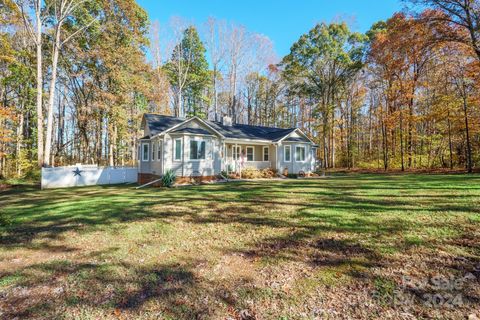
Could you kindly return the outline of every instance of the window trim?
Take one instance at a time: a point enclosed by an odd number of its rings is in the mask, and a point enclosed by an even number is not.
[[[245,162],[255,162],[255,147],[253,146],[246,146],[245,149]],[[248,151],[249,147],[252,151],[252,161],[248,160]]]
[[[205,139],[190,139],[189,152],[189,161],[194,162],[206,161],[207,159],[207,140]],[[205,145],[205,149],[204,158],[200,159],[192,159],[191,156],[191,144],[192,142],[196,142],[201,144],[203,142]],[[198,144],[197,147],[198,148]],[[198,149],[196,150],[198,151]]]
[[[262,149],[262,158],[263,162],[269,162],[270,160],[270,155],[269,146],[264,146]],[[265,160],[265,155],[267,155],[267,160]],[[267,150],[267,154],[265,154],[265,150]]]
[[[181,138],[176,138],[174,139],[173,148],[173,161],[176,162],[182,162],[183,154],[183,139]],[[179,158],[175,157],[177,156],[176,150],[177,146],[177,141],[180,141],[180,153]]]
[[[291,145],[284,145],[284,162],[292,162],[292,150]],[[289,160],[286,159],[286,151],[287,147],[289,150]]]
[[[150,143],[146,142],[143,142],[141,145],[141,156],[142,162],[149,162],[150,152]],[[147,146],[147,151],[145,154],[145,146]],[[145,156],[146,153],[146,158]]]
[[[304,145],[296,145],[295,148],[295,162],[303,163],[306,162],[307,156],[306,150],[306,146]],[[302,148],[304,151],[304,159],[302,160],[297,160],[297,150],[298,148]]]

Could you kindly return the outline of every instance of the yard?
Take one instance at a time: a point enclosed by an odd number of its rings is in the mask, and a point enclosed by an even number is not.
[[[179,188],[171,190],[152,188],[136,190],[130,186],[95,187],[38,191],[29,188],[0,192],[0,318],[133,319],[231,319],[392,318],[480,318],[480,175],[339,175],[324,179],[220,184]]]

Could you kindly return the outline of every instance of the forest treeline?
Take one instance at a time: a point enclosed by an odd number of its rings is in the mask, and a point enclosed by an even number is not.
[[[81,163],[105,165],[126,165],[135,163],[141,117],[146,111],[183,117],[197,116],[217,121],[224,115],[232,116],[234,122],[261,126],[300,127],[320,146],[318,155],[325,168],[435,169],[439,168],[472,170],[480,164],[480,5],[478,0],[405,0],[405,10],[375,24],[364,34],[352,31],[346,22],[318,23],[293,43],[289,55],[278,57],[269,38],[232,22],[211,18],[198,25],[176,16],[165,26],[149,21],[147,13],[133,0],[3,0],[0,4],[0,177],[22,177],[36,175],[39,167]]]

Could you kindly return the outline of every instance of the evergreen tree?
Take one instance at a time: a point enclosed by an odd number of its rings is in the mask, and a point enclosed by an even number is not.
[[[190,116],[194,115],[202,117],[206,117],[205,102],[206,97],[205,93],[210,80],[207,60],[205,55],[206,51],[205,47],[201,40],[195,27],[192,26],[184,30],[181,42],[176,45],[174,49],[170,60],[165,66],[172,88],[176,94],[176,115],[182,116],[186,114]]]

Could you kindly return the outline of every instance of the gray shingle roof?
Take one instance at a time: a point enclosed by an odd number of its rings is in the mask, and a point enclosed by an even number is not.
[[[185,128],[177,129],[170,132],[175,133],[189,133],[203,135],[211,135],[211,132],[201,128],[195,128],[183,127]]]
[[[290,142],[309,142],[309,140],[303,137],[290,137],[286,139],[283,141]]]
[[[259,140],[265,140],[274,141],[279,140],[295,130],[297,128],[288,128],[290,129],[270,127],[255,126],[240,124],[235,124],[231,126],[226,126],[219,122],[203,120],[209,125],[227,138]],[[146,125],[148,126],[151,136],[153,136],[166,130],[185,121],[187,119],[161,115],[149,114],[145,114]],[[186,130],[182,132],[189,132],[194,128],[184,128],[179,130],[174,130],[177,132],[181,132],[181,130]],[[208,133],[199,133],[202,134],[210,134]],[[195,129],[204,131],[203,129]]]
[[[152,114],[145,114],[144,117],[145,117],[146,125],[149,129],[151,137],[166,130],[172,127],[185,121],[186,119],[179,118],[168,116]]]
[[[290,133],[296,129],[294,128],[287,129],[281,128],[267,127],[246,125],[240,124],[235,124],[231,126],[226,126],[218,122],[207,121],[208,124],[228,138],[246,139],[259,140],[270,140],[274,141],[282,138]]]

